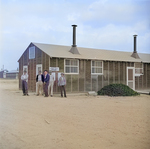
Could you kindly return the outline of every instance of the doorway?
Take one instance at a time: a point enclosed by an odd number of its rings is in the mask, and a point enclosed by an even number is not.
[[[133,67],[127,67],[127,87],[128,85],[131,89],[135,90],[135,74],[134,71],[135,73],[135,68]]]

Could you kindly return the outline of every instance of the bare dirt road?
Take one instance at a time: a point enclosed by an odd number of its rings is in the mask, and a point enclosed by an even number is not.
[[[34,93],[30,93],[30,97],[22,96],[22,92],[18,90],[18,82],[15,80],[0,80],[0,149],[150,149],[150,95],[142,95],[135,97],[114,97],[98,96],[100,97],[76,96],[68,95],[68,98],[54,97],[45,98],[41,96],[35,96]]]

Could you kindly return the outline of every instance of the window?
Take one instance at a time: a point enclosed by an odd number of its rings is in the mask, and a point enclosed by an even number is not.
[[[65,73],[67,73],[78,74],[79,72],[79,60],[71,59],[65,59],[65,64],[64,62],[65,66]]]
[[[33,47],[29,47],[29,59],[34,59],[35,57],[35,46],[31,46]]]
[[[143,66],[144,68],[143,63],[134,63],[135,71],[135,76],[138,76],[143,75]]]
[[[24,66],[23,67],[23,73],[25,70],[28,74],[28,66],[26,65]]]
[[[37,64],[36,67],[36,76],[39,72],[40,70],[42,74],[42,64]]]
[[[103,74],[103,62],[101,61],[91,61],[91,73],[94,74]]]

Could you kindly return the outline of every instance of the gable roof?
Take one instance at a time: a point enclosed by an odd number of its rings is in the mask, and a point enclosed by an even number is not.
[[[150,63],[150,54],[143,53],[139,53],[139,57],[141,58],[143,63]]]
[[[142,59],[136,59],[132,57],[131,58],[132,52],[115,51],[109,50],[99,49],[87,48],[77,47],[79,51],[80,54],[73,54],[70,52],[69,51],[71,48],[71,46],[54,45],[50,44],[34,43],[33,43],[34,45],[47,54],[51,57],[66,58],[84,59],[97,60],[117,61],[137,62],[140,62],[144,60]],[[142,56],[142,58],[148,57],[150,56],[150,54],[141,54]],[[145,55],[149,55],[149,56],[145,56]],[[150,63],[150,58],[149,61]]]
[[[30,43],[28,47],[27,48],[34,45],[51,57],[64,58],[84,59],[89,60],[97,60],[112,61],[116,61],[133,62],[137,62],[150,63],[150,54],[144,53],[138,53],[140,59],[136,59],[132,57],[131,58],[132,52],[117,51],[111,50],[97,49],[89,48],[77,47],[80,53],[81,54],[73,54],[70,52],[69,51],[71,48],[71,46],[56,45],[50,44],[34,43]],[[18,61],[18,63],[20,59],[23,56],[21,56]]]

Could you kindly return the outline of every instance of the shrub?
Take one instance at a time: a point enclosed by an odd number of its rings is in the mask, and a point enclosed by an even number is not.
[[[103,95],[114,96],[133,96],[140,95],[140,94],[136,92],[126,85],[122,84],[111,84],[109,85],[104,87],[96,93],[99,95]]]

